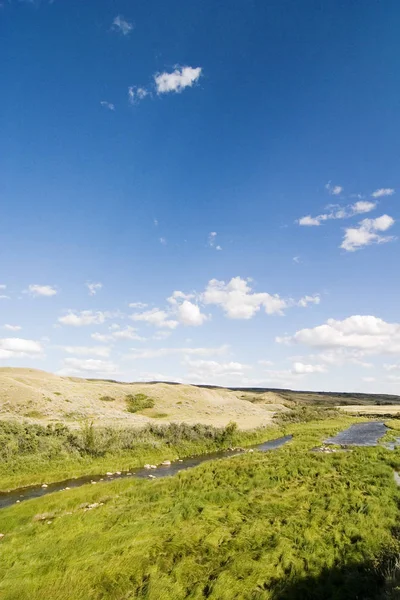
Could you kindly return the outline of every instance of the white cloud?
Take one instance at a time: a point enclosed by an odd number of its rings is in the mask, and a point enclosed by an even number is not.
[[[236,362],[221,363],[216,361],[202,360],[203,359],[195,360],[186,359],[185,364],[188,368],[187,379],[194,381],[208,383],[214,379],[218,379],[222,377],[239,377],[243,375],[245,371],[251,369],[251,366]]]
[[[80,356],[90,356],[105,357],[105,358],[109,357],[111,349],[107,346],[93,346],[89,347],[83,346],[61,346],[60,348],[66,352],[66,353],[75,355]]]
[[[222,250],[222,248],[220,245],[216,245],[216,242],[217,232],[210,232],[209,236],[208,237],[208,246],[218,251]]]
[[[159,241],[162,245],[166,245],[167,243],[167,242],[166,238],[162,237],[161,238],[160,236]]]
[[[316,364],[315,365],[311,364],[305,364],[301,362],[295,362],[292,367],[292,372],[297,375],[309,374],[318,373],[322,373],[326,372],[326,368],[322,365]]]
[[[0,290],[5,290],[7,287],[8,286],[4,284],[0,284]]]
[[[149,93],[145,88],[136,86],[129,86],[128,91],[128,95],[129,103],[133,105],[137,103],[139,101],[144,99]]]
[[[319,294],[312,295],[314,296],[307,295],[301,298],[298,302],[298,306],[305,308],[306,307],[310,304],[314,304],[316,305],[320,304],[321,300]]]
[[[363,377],[362,379],[364,382],[371,383],[376,381],[376,378],[372,377]]]
[[[36,341],[18,338],[4,338],[0,340],[0,359],[15,358],[39,358],[43,353],[43,349],[40,343]]]
[[[331,182],[328,182],[325,186],[325,187],[330,194],[333,195],[338,195],[343,191],[343,187],[338,185],[332,185]]]
[[[134,313],[129,317],[134,321],[142,321],[159,328],[175,329],[179,325],[178,321],[171,319],[166,311],[156,308],[140,313]]]
[[[108,109],[112,111],[115,111],[115,105],[112,103],[108,102],[104,100],[100,102],[101,106]]]
[[[100,359],[91,359],[66,358],[63,362],[63,368],[57,372],[58,375],[67,376],[87,374],[93,375],[94,374],[102,376],[115,374],[118,373],[118,369],[117,365],[110,361],[104,361]]]
[[[45,285],[31,284],[28,288],[28,293],[35,297],[39,296],[50,297],[55,295],[59,292],[53,287],[49,285]]]
[[[6,295],[0,295],[0,300],[5,299],[11,299],[10,296]]]
[[[375,209],[377,205],[376,202],[366,201],[361,200],[345,207],[333,206],[331,212],[321,214],[315,217],[308,215],[303,217],[298,220],[298,224],[302,226],[320,226],[322,222],[329,220],[346,219],[360,214],[364,214],[370,212]]]
[[[394,194],[395,192],[396,191],[392,188],[381,188],[376,190],[372,193],[372,197],[377,198],[385,196],[390,196]]]
[[[136,302],[132,303],[128,303],[130,304],[128,305],[130,308],[141,309],[145,308],[149,305],[148,304],[140,302]]]
[[[99,311],[84,310],[77,313],[70,310],[66,315],[58,318],[58,322],[64,325],[75,326],[75,327],[86,326],[96,324],[103,324],[110,315],[106,313]]]
[[[91,334],[91,338],[96,341],[101,342],[108,342],[112,340],[112,336],[109,334],[103,334],[96,332]]]
[[[114,19],[113,24],[113,29],[120,32],[121,33],[125,36],[129,34],[132,30],[134,26],[120,15],[119,15]]]
[[[203,302],[208,305],[212,304],[221,306],[228,317],[232,319],[250,319],[263,307],[267,314],[282,314],[284,309],[288,306],[287,302],[277,295],[271,295],[268,293],[253,293],[249,285],[248,280],[241,279],[239,276],[231,279],[228,283],[214,279],[210,280],[206,289],[202,296]]]
[[[203,324],[209,317],[201,312],[199,306],[185,299],[179,306],[177,310],[177,317],[180,322],[184,325],[189,326],[199,326]]]
[[[376,354],[400,354],[400,323],[388,323],[381,319],[374,316],[354,315],[341,321],[329,318],[325,324],[312,328],[299,330],[293,336],[279,337],[275,339],[279,343],[294,343],[316,348],[333,349],[339,348],[353,350],[358,350],[358,357]]]
[[[273,366],[273,361],[261,359],[257,361],[259,365],[263,366],[267,366],[268,367]]]
[[[124,358],[133,359],[149,359],[175,355],[196,356],[206,356],[225,355],[229,350],[229,345],[223,345],[215,348],[200,347],[196,348],[190,347],[173,348],[143,349],[132,348],[132,352],[128,355]]]
[[[400,370],[400,364],[384,364],[384,368],[387,372],[388,371]]]
[[[298,264],[302,261],[300,261],[300,257],[299,256],[295,256],[294,258],[293,256],[293,262],[297,264]]]
[[[85,284],[89,291],[89,295],[92,296],[96,295],[97,291],[101,290],[103,286],[103,284],[99,282],[96,283],[88,282]]]
[[[198,80],[201,74],[202,70],[200,67],[194,68],[187,66],[183,67],[177,68],[171,73],[164,72],[154,76],[154,79],[158,93],[179,92],[183,91],[187,87],[192,87],[194,83]]]
[[[347,251],[355,251],[368,245],[386,243],[391,241],[395,238],[392,236],[383,236],[375,232],[382,232],[390,228],[395,222],[393,218],[385,214],[375,219],[365,219],[359,223],[359,227],[345,229],[345,234],[342,243],[340,247]]]
[[[121,329],[115,330],[111,335],[112,338],[116,340],[133,340],[144,341],[145,338],[144,338],[139,335],[138,334],[136,329],[130,326],[127,327],[123,329]]]
[[[18,331],[22,329],[22,327],[18,325],[14,325],[6,324],[2,327],[5,329],[11,331]]]

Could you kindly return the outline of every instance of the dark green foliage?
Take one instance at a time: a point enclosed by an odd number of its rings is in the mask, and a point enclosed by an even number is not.
[[[290,410],[289,412],[278,413],[274,419],[278,424],[299,423],[305,423],[315,421],[330,419],[336,419],[340,416],[340,412],[336,409],[311,406],[300,406]]]
[[[155,404],[154,400],[145,394],[140,393],[133,395],[131,394],[127,395],[125,399],[127,404],[127,408],[128,412],[135,413],[143,410],[149,408],[153,408]]]
[[[107,395],[103,395],[105,396],[101,396],[99,399],[102,401],[108,402],[115,401],[115,398],[112,397]]]

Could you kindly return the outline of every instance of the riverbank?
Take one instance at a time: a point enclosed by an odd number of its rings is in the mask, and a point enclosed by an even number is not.
[[[231,447],[248,446],[279,437],[280,429],[275,426],[248,431],[239,431],[234,423],[222,428],[200,425],[173,424],[166,426],[146,426],[140,429],[110,427],[101,428],[86,424],[79,430],[72,430],[61,424],[47,427],[13,422],[0,422],[0,492],[26,486],[60,481],[74,477],[95,475],[118,471],[128,471],[142,466],[147,463],[159,464],[165,460],[171,460],[220,451]]]
[[[0,511],[0,531],[4,536],[0,543],[0,594],[4,599],[37,600],[57,594],[57,600],[145,598],[149,600],[195,598],[262,600],[309,599],[348,597],[374,600],[382,597],[384,590],[383,571],[388,568],[388,557],[399,553],[399,544],[396,536],[400,495],[393,478],[393,466],[399,459],[398,453],[381,448],[355,448],[345,453],[324,454],[312,453],[311,449],[349,424],[349,420],[333,420],[290,424],[285,431],[295,433],[290,444],[268,454],[254,453],[204,464],[170,478],[152,481],[122,480],[57,493]]]

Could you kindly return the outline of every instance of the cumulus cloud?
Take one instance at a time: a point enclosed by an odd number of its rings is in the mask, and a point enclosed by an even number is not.
[[[365,219],[360,222],[358,227],[345,229],[345,234],[342,243],[340,247],[347,251],[352,252],[372,244],[380,244],[389,242],[395,239],[393,236],[383,236],[378,233],[388,230],[395,222],[393,218],[385,214],[375,219]]]
[[[177,317],[180,323],[187,326],[199,326],[203,324],[209,317],[201,312],[199,306],[187,300],[184,300],[177,309]]]
[[[5,324],[3,327],[5,329],[11,331],[18,331],[22,329],[22,327],[18,325]]]
[[[104,323],[110,315],[107,313],[99,311],[84,310],[79,312],[70,311],[65,315],[58,318],[58,322],[64,325],[66,325],[78,327]]]
[[[111,349],[107,346],[93,346],[89,347],[85,346],[61,346],[60,348],[66,352],[66,353],[75,355],[80,356],[90,356],[105,357],[105,358],[109,357]]]
[[[108,110],[115,111],[115,106],[114,104],[104,100],[100,102],[101,106],[108,109]]]
[[[325,189],[332,195],[338,195],[342,193],[343,189],[343,187],[338,185],[332,185],[330,181],[325,185]]]
[[[140,313],[134,313],[129,317],[134,321],[140,321],[145,322],[158,328],[175,329],[179,325],[178,321],[170,318],[167,312],[158,308],[156,308]]]
[[[134,25],[130,22],[129,22],[120,15],[119,15],[115,17],[113,21],[112,28],[116,31],[120,32],[122,35],[126,36],[130,34],[130,33],[133,29]]]
[[[39,358],[43,353],[42,345],[37,341],[19,338],[4,338],[0,340],[0,359],[17,358]]]
[[[53,287],[49,285],[32,284],[28,286],[28,293],[33,296],[36,297],[40,296],[49,297],[53,296],[57,294],[57,290]]]
[[[201,75],[202,71],[201,67],[194,68],[189,66],[175,68],[177,69],[170,73],[165,72],[157,74],[154,77],[156,88],[159,94],[171,92],[182,92],[187,87],[192,87],[194,83],[198,80]]]
[[[126,358],[135,359],[149,359],[175,355],[196,356],[208,356],[225,355],[229,350],[228,344],[213,348],[207,347],[185,347],[173,348],[141,349],[133,348],[130,354],[125,356]]]
[[[326,368],[322,365],[316,364],[305,364],[301,362],[295,362],[292,367],[292,372],[297,375],[311,374],[316,373],[322,373],[326,372]]]
[[[354,216],[370,212],[375,209],[377,205],[376,202],[366,201],[361,200],[344,207],[337,206],[332,206],[332,210],[328,213],[324,213],[314,217],[308,215],[303,217],[298,220],[298,224],[302,226],[319,226],[324,222],[328,220],[344,219],[353,217]]]
[[[117,365],[110,361],[106,361],[99,359],[92,359],[66,358],[63,362],[63,368],[57,372],[58,375],[65,376],[71,376],[75,375],[82,376],[82,374],[90,375],[107,376],[118,373],[118,369]]]
[[[292,336],[279,337],[275,338],[278,343],[300,344],[314,348],[329,349],[340,349],[357,350],[359,356],[378,354],[400,354],[400,323],[389,323],[377,317],[368,315],[355,315],[342,320],[328,319],[326,323],[313,328],[301,329]]]
[[[146,339],[144,338],[138,334],[136,329],[130,326],[120,329],[116,330],[111,334],[111,338],[117,340],[133,340],[142,341]]]
[[[396,191],[392,188],[381,188],[376,190],[372,193],[372,197],[377,198],[383,197],[386,196],[390,196],[394,194],[395,192]]]
[[[249,285],[248,281],[239,277],[234,277],[228,283],[215,279],[210,280],[205,291],[202,295],[203,302],[208,305],[216,305],[221,306],[228,318],[235,319],[250,319],[263,307],[267,314],[283,314],[283,310],[288,306],[287,301],[281,298],[277,295],[272,295],[268,293],[253,293]]]

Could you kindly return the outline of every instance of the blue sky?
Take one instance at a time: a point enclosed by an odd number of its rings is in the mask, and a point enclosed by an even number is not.
[[[398,244],[400,16],[400,6],[395,0],[362,2],[275,0],[168,1],[94,0],[2,0],[0,10],[2,89],[0,100],[0,365],[38,368],[62,374],[130,380],[163,379],[199,383],[398,393],[400,388],[399,248]]]

